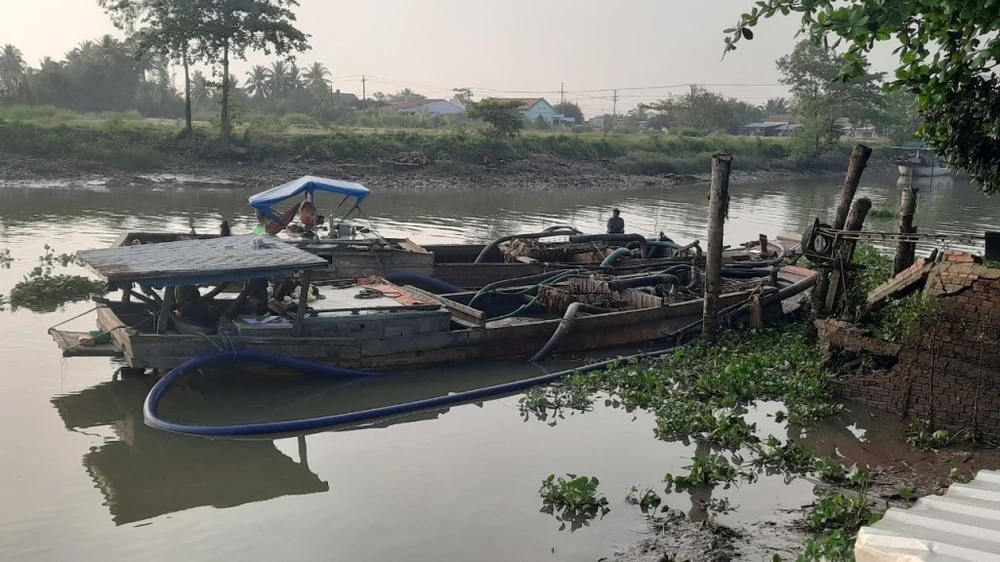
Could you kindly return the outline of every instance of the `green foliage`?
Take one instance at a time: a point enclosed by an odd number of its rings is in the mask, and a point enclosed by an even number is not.
[[[857,322],[865,312],[867,296],[871,291],[888,281],[892,274],[892,261],[874,246],[869,244],[861,244],[856,247],[853,257],[853,262],[858,268],[851,277],[851,284],[848,288],[846,299],[845,315],[851,317]]]
[[[907,428],[906,433],[906,442],[912,446],[924,450],[938,449],[969,439],[971,436],[970,432],[963,430],[953,433],[946,429],[934,430],[930,422],[919,418],[913,418]]]
[[[648,488],[641,490],[632,485],[626,496],[626,501],[633,505],[638,505],[643,513],[647,513],[654,510],[661,505],[662,499],[652,488]]]
[[[599,480],[595,477],[580,476],[573,474],[566,474],[567,478],[557,477],[553,474],[543,480],[539,492],[543,500],[543,512],[556,515],[563,521],[569,520],[577,523],[590,520],[599,514],[601,518],[609,512],[608,501],[603,495],[598,492]]]
[[[789,441],[783,444],[775,436],[770,436],[765,442],[757,444],[751,447],[754,457],[753,461],[755,466],[766,469],[770,472],[784,472],[795,475],[808,475],[816,470],[818,462],[812,450]]]
[[[65,267],[72,262],[73,256],[66,254],[56,255],[50,246],[46,245],[44,255],[39,258],[39,264],[14,286],[10,293],[9,304],[13,309],[26,308],[35,311],[51,311],[68,302],[87,300],[93,295],[106,293],[106,284],[82,276],[62,274],[53,274],[54,267],[59,266]]]
[[[917,335],[921,325],[932,325],[942,312],[940,305],[934,296],[923,293],[915,293],[904,298],[891,301],[868,321],[872,326],[873,334],[889,341],[903,341]]]
[[[575,118],[575,124],[580,125],[584,123],[584,115],[579,105],[575,103],[566,101],[555,105],[554,108],[556,112],[565,116],[566,117]]]
[[[0,249],[0,269],[9,269],[14,260],[10,251],[8,248]]]
[[[693,464],[688,468],[689,472],[685,475],[675,475],[667,473],[664,478],[668,491],[673,487],[677,492],[693,487],[722,484],[727,488],[741,478],[750,480],[754,478],[753,474],[742,470],[732,465],[721,455],[715,453],[705,456],[692,457]]]
[[[867,217],[873,219],[894,219],[897,215],[897,211],[890,208],[884,207],[874,207],[868,212]]]
[[[1000,148],[996,131],[1000,125],[1000,99],[994,93],[1000,89],[1000,78],[992,71],[1000,61],[1000,23],[993,0],[929,0],[918,2],[906,0],[859,0],[845,4],[830,0],[763,0],[742,16],[725,41],[727,51],[734,49],[739,41],[753,39],[752,28],[765,18],[793,13],[800,14],[803,29],[815,45],[826,45],[829,38],[835,38],[834,45],[847,44],[840,79],[847,80],[867,74],[865,58],[879,42],[894,41],[899,62],[889,88],[916,93],[924,119],[921,135],[953,166],[966,171],[983,191],[990,193],[1000,190],[1000,176],[996,169],[995,156]]]
[[[489,125],[488,134],[493,137],[500,138],[515,137],[524,126],[524,121],[517,110],[521,105],[521,101],[511,100],[500,100],[488,98],[479,102],[473,103],[467,108],[467,116],[472,119],[481,120]]]
[[[806,542],[804,553],[797,558],[797,562],[851,562],[855,559],[854,554],[856,535],[850,535],[838,530],[833,532],[818,539],[811,539]]]

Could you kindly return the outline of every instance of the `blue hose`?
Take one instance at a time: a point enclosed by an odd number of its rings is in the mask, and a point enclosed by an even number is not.
[[[214,437],[262,435],[324,429],[481,400],[522,391],[535,386],[549,384],[576,373],[585,373],[604,368],[612,364],[647,357],[657,357],[674,351],[676,346],[661,350],[603,361],[575,369],[571,369],[527,379],[500,384],[433,398],[339,414],[284,421],[226,425],[206,425],[177,423],[164,420],[158,414],[159,403],[168,388],[186,374],[220,360],[247,360],[293,368],[317,375],[353,378],[379,376],[375,373],[348,370],[306,362],[271,353],[244,351],[213,352],[188,361],[172,370],[155,384],[146,397],[143,407],[144,421],[151,427],[175,433]]]

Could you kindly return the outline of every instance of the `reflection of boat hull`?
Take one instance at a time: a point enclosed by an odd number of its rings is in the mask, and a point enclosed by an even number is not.
[[[954,185],[954,180],[952,176],[918,177],[914,177],[900,176],[897,182],[897,186],[904,187],[930,188],[941,189],[951,189]]]
[[[905,177],[933,177],[950,176],[951,170],[945,166],[908,165],[900,164],[898,167],[899,175]]]

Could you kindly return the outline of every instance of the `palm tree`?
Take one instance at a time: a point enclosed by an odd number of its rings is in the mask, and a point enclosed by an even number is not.
[[[0,97],[11,96],[12,98],[16,95],[23,104],[25,95],[24,87],[25,83],[25,73],[27,68],[20,50],[12,44],[6,44],[0,52]]]
[[[294,61],[289,65],[288,82],[289,90],[295,90],[301,88],[303,84],[301,73],[301,70]]]
[[[214,91],[205,75],[200,71],[195,71],[192,76],[191,95],[192,100],[196,106],[200,108],[203,104],[212,100],[214,95]]]
[[[279,96],[291,89],[289,78],[289,73],[288,64],[284,61],[274,61],[270,68],[270,76],[268,82],[268,90],[272,97]]]
[[[268,97],[269,93],[268,86],[269,88],[271,73],[269,69],[261,65],[255,65],[251,71],[247,72],[246,93],[253,98],[259,100]]]
[[[423,95],[415,92],[409,88],[405,88],[390,96],[390,101],[395,102],[400,102],[417,101],[425,99],[427,98]]]
[[[786,98],[773,98],[768,100],[762,107],[767,116],[785,114],[789,112],[790,108]]]
[[[327,90],[331,83],[330,79],[326,78],[331,74],[325,65],[319,62],[315,62],[308,67],[303,75],[306,87],[317,89]]]

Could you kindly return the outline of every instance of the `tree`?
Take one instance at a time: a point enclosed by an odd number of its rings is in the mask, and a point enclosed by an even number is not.
[[[191,93],[192,101],[196,107],[200,108],[214,100],[214,91],[207,77],[200,71],[200,70],[193,72],[192,79],[192,89]]]
[[[787,114],[790,110],[788,102],[785,98],[781,97],[769,99],[762,107],[763,112],[768,116]]]
[[[869,73],[868,61],[860,61],[866,73],[849,82],[835,80],[845,62],[844,58],[834,52],[815,45],[807,40],[796,45],[792,53],[777,60],[777,67],[781,74],[780,82],[788,86],[794,97],[793,111],[800,118],[803,126],[794,132],[800,142],[797,146],[800,156],[814,156],[825,152],[838,142],[841,130],[837,125],[837,120],[845,118],[855,125],[876,123],[880,117],[884,103],[879,83],[883,75]]]
[[[454,88],[453,92],[458,100],[464,104],[468,104],[472,103],[474,96],[472,89],[467,87],[461,88]]]
[[[426,96],[415,92],[409,88],[405,88],[393,94],[389,95],[386,99],[389,103],[393,103],[414,101],[418,101],[426,99]]]
[[[732,125],[734,117],[732,108],[727,100],[720,94],[709,91],[694,84],[686,95],[665,100],[661,100],[648,107],[660,112],[674,125],[684,127],[692,127],[702,131],[709,132],[721,129],[727,129]]]
[[[253,99],[260,101],[268,96],[268,90],[271,79],[271,71],[262,65],[254,65],[252,69],[247,72],[247,80],[245,85],[245,89],[248,95]]]
[[[571,102],[562,102],[555,105],[554,108],[556,112],[563,115],[574,119],[575,124],[582,124],[584,121],[584,116],[582,111],[578,104]]]
[[[496,137],[515,137],[524,126],[524,120],[517,109],[523,104],[518,100],[500,100],[488,98],[478,102],[472,103],[466,111],[469,118],[483,121],[490,125],[488,135]]]
[[[331,84],[331,80],[328,78],[331,74],[325,65],[319,62],[313,62],[307,69],[303,76],[304,82],[306,86],[315,90],[322,90],[325,94]]]
[[[877,123],[883,134],[889,138],[893,143],[899,144],[916,139],[923,122],[919,112],[919,101],[916,95],[902,90],[890,92],[885,96],[885,110],[882,117]]]
[[[796,13],[801,15],[803,29],[815,45],[826,46],[832,37],[834,48],[843,42],[848,47],[838,80],[850,80],[866,74],[864,59],[877,43],[891,41],[897,42],[898,65],[888,89],[908,91],[916,95],[924,122],[920,133],[950,164],[967,172],[987,194],[1000,191],[1000,162],[995,158],[1000,151],[1000,101],[1000,79],[994,71],[1000,63],[1000,20],[994,0],[857,0],[847,3],[830,0],[763,0],[749,12],[743,14],[725,41],[725,51],[734,50],[739,41],[753,39],[752,28],[765,18]]]
[[[221,64],[221,91],[220,132],[223,140],[229,141],[232,128],[229,112],[232,85],[230,81],[230,63],[233,58],[245,60],[247,50],[259,50],[267,54],[288,55],[306,50],[308,46],[308,36],[294,26],[295,15],[291,8],[298,6],[297,0],[198,0],[201,10],[196,42],[198,53],[210,62]]]
[[[190,65],[192,63],[191,44],[199,32],[199,25],[202,16],[200,10],[201,6],[199,0],[98,0],[98,4],[110,15],[115,26],[128,32],[136,37],[136,55],[141,59],[149,53],[156,53],[180,62],[183,66],[184,76],[185,118],[187,132],[191,134],[192,126]],[[98,43],[102,51],[107,51],[106,44],[114,40],[110,36],[106,36]]]
[[[6,44],[0,52],[0,98],[18,99],[23,104],[25,96],[24,85],[27,66],[19,49],[11,44]]]

